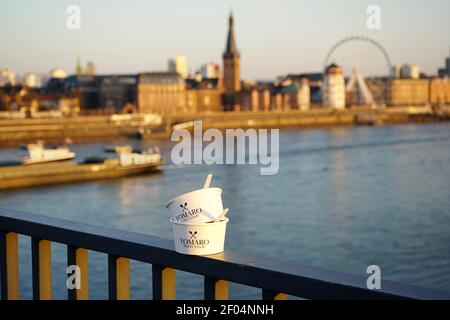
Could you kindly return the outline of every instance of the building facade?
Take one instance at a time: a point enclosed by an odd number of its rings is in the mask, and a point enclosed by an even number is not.
[[[221,75],[220,68],[219,64],[213,63],[206,63],[201,66],[200,71],[202,78],[221,78]]]
[[[24,84],[28,87],[32,88],[36,88],[41,87],[41,80],[39,75],[33,72],[30,72],[26,74],[24,80]]]
[[[429,79],[409,79],[395,78],[389,80],[388,85],[388,104],[392,106],[413,106],[424,105],[428,103],[429,99]]]
[[[450,56],[446,58],[446,69],[445,67],[447,74],[447,76],[450,77]]]
[[[103,108],[113,111],[114,113],[131,112],[136,111],[136,108],[131,108],[130,106],[137,106],[137,77],[134,75],[110,75],[108,76],[103,76],[99,84],[99,105]]]
[[[138,75],[138,85],[137,89],[138,99],[138,110],[142,113],[154,113],[162,115],[169,115],[179,113],[187,113],[188,111],[186,103],[186,85],[184,80],[178,72],[151,72]]]
[[[186,102],[187,112],[192,113],[218,112],[222,111],[221,97],[223,92],[222,83],[220,78],[192,78],[186,80]]]
[[[99,84],[101,80],[100,77],[81,75],[82,76],[75,75],[71,75],[63,80],[64,90],[66,94],[70,97],[75,97],[79,99],[79,104],[81,112],[88,114],[91,113],[97,113],[101,109],[99,97]],[[48,84],[54,84],[57,88],[57,83],[62,79],[54,79],[54,81],[50,80]],[[56,93],[56,90],[52,91]]]
[[[187,60],[186,57],[182,56],[178,56],[176,57],[168,60],[168,71],[171,72],[178,73],[183,79],[187,78],[188,74]]]
[[[345,109],[345,93],[345,81],[343,73],[343,69],[339,66],[335,64],[332,64],[326,68],[325,73],[324,81],[322,89],[323,91],[323,102],[325,106],[335,109]]]
[[[16,74],[12,71],[8,69],[2,69],[4,70],[0,70],[0,87],[3,86],[14,86],[18,83],[16,83],[17,78]]]
[[[400,76],[401,78],[418,79],[420,78],[420,70],[418,65],[414,64],[406,64],[402,66],[400,70]]]
[[[450,105],[450,78],[446,76],[442,78],[436,77],[430,80],[430,93],[429,91],[430,96],[429,100],[430,104],[435,105]]]

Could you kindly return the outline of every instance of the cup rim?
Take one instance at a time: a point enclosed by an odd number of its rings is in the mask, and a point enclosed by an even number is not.
[[[167,202],[165,206],[167,207],[165,208],[169,208],[169,206],[179,198],[182,197],[190,195],[194,193],[201,192],[199,191],[212,190],[218,190],[220,194],[222,193],[222,189],[217,187],[214,187],[210,188],[203,188],[192,191],[179,195],[175,197],[174,197]]]
[[[173,220],[175,219],[169,219],[170,222],[174,224],[185,226],[213,226],[219,224],[225,224],[229,222],[229,218],[227,217],[225,217],[225,218],[217,222],[213,222],[195,223],[191,223],[193,224],[183,222],[175,221]]]

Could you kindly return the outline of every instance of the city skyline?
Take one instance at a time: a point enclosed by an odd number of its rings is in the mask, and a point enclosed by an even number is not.
[[[19,74],[30,72],[45,73],[54,68],[62,68],[69,74],[74,73],[77,56],[81,56],[83,65],[88,61],[94,61],[98,73],[131,73],[166,70],[168,59],[177,56],[187,56],[188,71],[195,72],[203,63],[212,62],[220,63],[225,47],[227,20],[231,8],[235,17],[237,46],[241,54],[243,79],[273,79],[280,75],[295,72],[321,72],[325,55],[336,42],[348,36],[361,34],[380,42],[389,54],[393,64],[417,63],[423,71],[431,75],[436,74],[437,68],[442,67],[447,56],[449,44],[447,38],[450,25],[445,16],[450,8],[450,4],[443,1],[435,0],[434,5],[423,9],[418,1],[408,2],[408,14],[399,14],[407,1],[399,1],[393,4],[386,1],[378,1],[382,15],[382,30],[369,30],[366,26],[368,1],[348,1],[345,5],[323,1],[315,3],[285,1],[281,4],[249,1],[243,4],[231,1],[224,3],[201,1],[189,4],[176,1],[165,3],[155,1],[150,4],[142,2],[128,6],[122,1],[112,1],[105,5],[83,1],[62,1],[56,5],[45,1],[38,4],[28,1],[3,4],[0,16],[3,26],[0,32],[4,44],[0,50],[0,69],[7,68]],[[341,48],[331,57],[349,73],[353,67],[361,69],[364,75],[387,75],[385,64],[382,54],[368,44],[355,43]],[[81,30],[67,30],[66,25],[66,7],[72,3],[81,7]],[[317,21],[318,15],[327,22]],[[266,19],[269,13],[272,19]]]

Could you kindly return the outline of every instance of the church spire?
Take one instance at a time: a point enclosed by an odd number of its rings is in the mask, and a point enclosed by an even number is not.
[[[223,100],[224,110],[239,110],[240,102],[241,81],[240,78],[240,56],[236,46],[234,30],[234,21],[232,13],[230,13],[228,24],[228,32],[226,46],[223,56],[223,77],[224,89]]]
[[[234,19],[231,11],[230,13],[229,20],[228,33],[225,52],[224,51],[223,58],[228,58],[239,57],[239,54],[236,45],[234,31]]]
[[[77,76],[81,76],[82,72],[81,61],[80,57],[78,54],[77,58],[75,71]]]

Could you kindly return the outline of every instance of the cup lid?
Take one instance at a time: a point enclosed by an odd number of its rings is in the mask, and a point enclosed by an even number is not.
[[[222,189],[220,188],[215,187],[213,188],[203,188],[188,192],[177,196],[168,201],[165,206],[167,207],[165,208],[169,208],[170,205],[174,202],[181,197],[188,196],[192,194],[197,193],[208,190],[216,190],[222,193]]]

